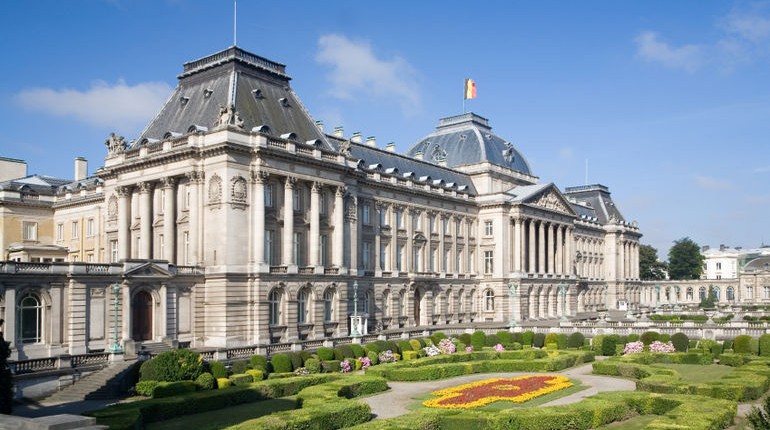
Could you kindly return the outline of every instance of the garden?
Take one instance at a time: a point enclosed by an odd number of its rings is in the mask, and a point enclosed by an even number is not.
[[[492,335],[478,331],[453,338],[437,333],[430,337],[358,344],[342,344],[331,348],[275,354],[269,358],[258,355],[228,364],[204,361],[199,354],[188,350],[167,351],[142,364],[133,400],[90,413],[101,424],[116,429],[230,428],[235,429],[336,429],[340,428],[375,429],[489,429],[508,428],[531,429],[592,429],[612,424],[612,428],[687,429],[722,429],[733,425],[738,402],[751,402],[761,398],[770,386],[770,334],[757,339],[745,336],[722,342],[689,339],[681,332],[670,337],[650,331],[640,336],[600,335],[589,341],[579,333],[567,334],[502,331]],[[593,377],[625,378],[635,384],[637,390],[604,392],[586,397],[579,392],[589,387],[571,369],[589,363]],[[425,388],[418,396],[407,395],[408,408],[403,414],[389,418],[372,416],[373,405],[385,404],[388,393],[399,395],[391,386],[422,383]],[[607,358],[595,362],[595,355]]]

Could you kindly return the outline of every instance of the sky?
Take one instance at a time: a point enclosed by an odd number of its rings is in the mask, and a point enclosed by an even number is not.
[[[104,141],[111,131],[135,139],[171,94],[183,64],[234,45],[286,65],[292,86],[315,120],[322,120],[328,130],[341,125],[347,137],[354,132],[376,137],[379,145],[394,141],[400,153],[434,130],[439,118],[463,113],[462,84],[466,77],[477,82],[477,98],[466,102],[465,109],[489,119],[495,133],[513,143],[543,183],[553,182],[560,188],[598,182],[608,187],[626,220],[639,222],[643,243],[654,246],[663,261],[673,241],[688,236],[700,245],[756,248],[770,241],[770,2],[690,1],[441,1],[238,1],[235,31],[232,0],[4,0],[1,7],[0,48],[4,52],[0,70],[0,156],[28,161],[28,173],[73,178],[75,157],[86,157],[91,175],[107,156]]]

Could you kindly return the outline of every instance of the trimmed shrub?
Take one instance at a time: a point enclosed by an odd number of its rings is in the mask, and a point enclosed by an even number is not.
[[[333,360],[334,358],[334,350],[330,348],[326,347],[319,347],[316,352],[320,360]],[[376,345],[372,345],[372,346],[376,348]]]
[[[522,345],[526,347],[527,346],[533,346],[534,332],[530,331],[526,331],[522,333]]]
[[[424,348],[424,347],[428,346],[425,338],[416,338],[417,342],[420,344],[420,348]]]
[[[722,344],[717,342],[713,343],[710,348],[710,353],[715,357],[719,357],[722,353],[723,351]]]
[[[413,351],[409,350],[411,351],[403,351],[402,355],[402,359],[405,360],[414,360],[418,358],[418,353],[417,351]]]
[[[666,343],[670,341],[670,335],[666,333],[661,333],[658,340],[662,343]]]
[[[605,356],[614,356],[616,353],[616,345],[618,345],[619,337],[618,335],[608,335],[604,338],[601,349],[601,354]]]
[[[442,332],[437,332],[430,336],[430,338],[434,345],[438,345],[439,342],[448,337]]]
[[[204,371],[204,366],[200,354],[186,349],[178,349],[176,350],[166,351],[143,363],[140,369],[140,380],[145,380],[166,381],[170,382],[186,380],[193,381]]]
[[[220,362],[216,361],[209,362],[209,368],[211,373],[216,379],[223,378],[227,378],[228,374],[227,370],[224,364]]]
[[[467,333],[464,333],[458,336],[458,340],[465,344],[466,345],[471,345],[471,334]]]
[[[765,357],[770,357],[770,334],[765,334],[760,336],[758,341],[759,343],[759,355]]]
[[[759,354],[759,339],[755,338],[752,338],[749,343],[750,350],[752,354],[757,355]]]
[[[640,337],[638,334],[632,333],[627,336],[627,343],[629,342],[633,342],[638,341]]]
[[[689,344],[689,349],[696,349],[698,344],[697,340],[693,339],[690,339]]]
[[[477,330],[471,336],[471,344],[473,347],[474,351],[481,351],[485,345],[486,341],[486,336],[483,331]]]
[[[568,337],[567,335],[563,333],[559,333],[558,335],[557,333],[557,344],[559,349],[566,349],[567,347]]]
[[[420,343],[417,339],[410,339],[409,342],[411,347],[413,351],[418,351],[423,348]]]
[[[545,334],[543,333],[537,332],[539,333],[535,333],[533,339],[532,346],[537,348],[541,348],[544,346],[545,340]]]
[[[498,341],[505,346],[510,346],[513,342],[512,337],[510,332],[506,331],[499,331],[497,334]]]
[[[723,352],[731,351],[733,348],[733,340],[731,339],[725,339],[723,343]]]
[[[399,351],[402,355],[407,351],[414,351],[409,341],[405,340],[401,340],[397,341]]]
[[[247,385],[253,383],[254,381],[253,377],[251,375],[243,374],[234,374],[229,377],[229,379],[232,383],[233,385],[238,386]]]
[[[263,355],[252,355],[249,359],[249,367],[252,369],[257,369],[261,370],[266,373],[268,366],[268,362],[267,358]]]
[[[648,332],[644,332],[640,337],[641,342],[642,341],[645,346],[648,346],[653,342],[660,339],[660,335],[658,332],[654,331],[646,331]]]
[[[312,357],[312,355],[309,351],[305,350],[303,350],[298,352],[302,362],[302,366],[299,367],[305,366],[304,365],[305,361],[310,358]]]
[[[251,376],[253,381],[258,382],[263,380],[265,375],[262,371],[263,370],[255,369],[249,369],[247,370],[246,370],[245,374]]]
[[[194,381],[183,380],[185,381],[165,382],[161,382],[152,390],[152,398],[160,398],[177,396],[183,394],[195,392],[198,387]]]
[[[199,390],[211,390],[215,388],[216,384],[216,380],[212,374],[207,372],[204,372],[195,379],[195,384]]]
[[[337,359],[337,350],[342,355],[342,359],[340,361],[344,360],[346,358],[355,358],[355,355],[351,346],[351,344],[344,344],[342,345],[338,345],[335,349],[335,359]]]
[[[334,360],[329,360],[327,361],[322,361],[321,364],[322,372],[325,373],[339,373],[340,369],[340,361]]]
[[[359,358],[365,356],[365,352],[363,347],[361,345],[357,344],[351,344],[350,346],[355,358]]]
[[[584,345],[585,337],[581,332],[574,332],[569,335],[567,342],[567,348],[578,348]]]
[[[379,354],[372,351],[371,351],[367,353],[367,357],[368,357],[371,363],[371,365],[375,365],[379,364]]]
[[[676,352],[685,352],[688,350],[689,342],[689,337],[685,334],[681,332],[678,332],[671,336],[671,341],[675,348]]]
[[[492,347],[500,343],[497,336],[498,335],[492,334],[486,336],[485,342],[485,346]]]
[[[558,337],[556,333],[548,333],[545,338],[544,340],[544,344],[558,343],[557,342]]]
[[[249,365],[248,361],[244,360],[234,360],[231,365],[231,372],[234,374],[242,374],[246,372],[246,370],[249,370]]]
[[[523,338],[523,334],[520,332],[515,332],[511,334],[512,342],[522,344]]]
[[[752,337],[748,335],[740,335],[735,337],[733,344],[733,351],[736,353],[746,354],[751,353],[750,344]]]
[[[161,383],[158,381],[154,381],[149,380],[145,381],[140,381],[136,384],[135,389],[138,394],[147,397],[152,397],[152,393],[156,386]]]
[[[309,358],[309,359],[305,361],[305,366],[303,367],[307,368],[310,373],[320,373],[321,371],[321,363],[319,359],[313,358]]]
[[[217,378],[217,388],[220,389],[224,389],[229,387],[232,386],[232,382],[227,378]]]
[[[299,352],[288,352],[285,354],[287,354],[291,361],[292,365],[292,371],[295,369],[302,367],[304,362]]]
[[[288,373],[293,371],[291,359],[287,354],[283,353],[279,353],[272,356],[271,359],[272,366],[275,373]]]

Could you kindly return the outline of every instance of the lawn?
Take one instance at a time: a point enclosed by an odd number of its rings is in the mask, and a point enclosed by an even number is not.
[[[292,396],[276,399],[271,399],[234,406],[214,411],[209,411],[197,414],[184,416],[169,420],[146,424],[145,429],[150,430],[187,430],[191,429],[202,430],[214,430],[236,425],[248,420],[281,411],[296,409],[296,396]]]
[[[662,363],[652,365],[655,367],[662,367],[672,369],[679,373],[683,383],[694,384],[718,380],[724,376],[735,371],[734,367],[719,365],[678,364]]]

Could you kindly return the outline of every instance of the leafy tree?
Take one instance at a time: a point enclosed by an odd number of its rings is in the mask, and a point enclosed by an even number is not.
[[[666,263],[658,260],[657,249],[649,245],[641,245],[639,251],[639,266],[641,279],[646,280],[665,280],[667,271],[668,271],[668,267]]]
[[[672,280],[699,279],[703,269],[703,257],[700,251],[700,246],[689,238],[686,237],[673,242],[675,244],[669,249],[668,257],[669,275]]]
[[[5,341],[2,330],[2,326],[4,321],[0,319],[0,414],[11,414],[13,401],[12,378],[10,370],[7,364],[7,360],[10,355],[10,343]]]
[[[770,429],[770,396],[766,396],[762,402],[762,407],[761,409],[755,406],[751,410],[746,416],[751,428],[755,430],[766,430]]]
[[[702,308],[711,309],[715,307],[715,302],[717,301],[715,288],[713,286],[709,286],[707,296],[700,300],[699,307]]]

